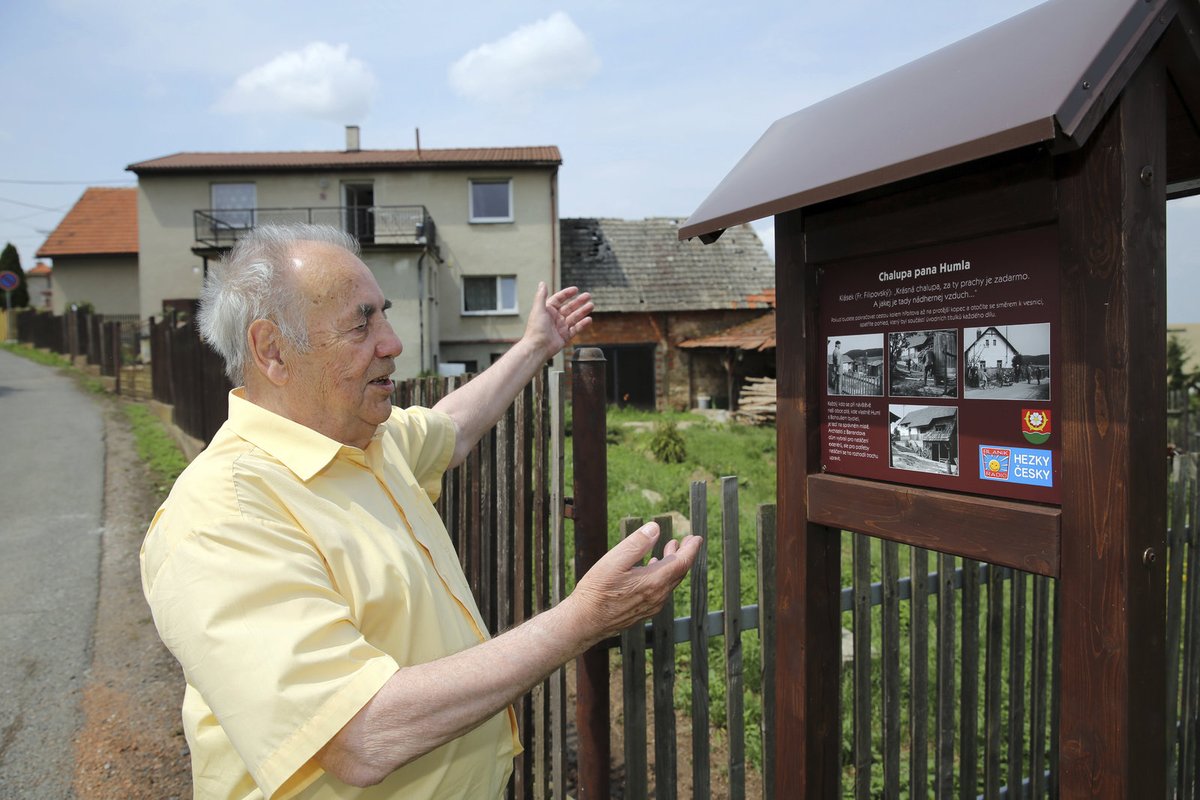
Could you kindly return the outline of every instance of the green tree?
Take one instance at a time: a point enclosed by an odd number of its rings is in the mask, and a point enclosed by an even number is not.
[[[1187,363],[1191,355],[1186,344],[1175,333],[1168,336],[1167,347],[1167,375],[1168,389],[1175,390],[1200,390],[1200,368],[1187,369]]]
[[[11,292],[11,308],[23,308],[29,306],[29,297],[25,274],[21,267],[18,253],[14,245],[7,243],[0,255],[0,271],[10,271],[19,276],[19,282],[17,288]]]

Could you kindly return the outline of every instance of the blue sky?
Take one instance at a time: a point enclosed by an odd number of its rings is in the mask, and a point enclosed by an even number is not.
[[[203,4],[159,0],[7,0],[0,4],[0,99],[0,242],[13,241],[29,269],[35,251],[87,185],[134,185],[127,164],[180,151],[342,149],[345,124],[361,125],[363,148],[412,148],[418,127],[423,148],[556,144],[562,151],[560,211],[563,216],[688,217],[772,121],[1030,8],[1035,0],[917,0],[907,3],[862,0],[729,3],[687,2],[443,2],[435,3],[212,0]],[[1171,322],[1200,322],[1200,198],[1189,198],[1168,207],[1168,317]],[[773,232],[767,219],[756,226],[770,246]]]

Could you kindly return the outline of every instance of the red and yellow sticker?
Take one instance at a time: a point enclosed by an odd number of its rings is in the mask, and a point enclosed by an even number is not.
[[[1051,436],[1051,424],[1050,411],[1043,409],[1023,409],[1021,422],[1022,426],[1022,433],[1026,440],[1034,444],[1044,444]]]

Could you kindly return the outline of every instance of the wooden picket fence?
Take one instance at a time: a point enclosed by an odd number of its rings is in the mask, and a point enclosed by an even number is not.
[[[442,492],[435,505],[449,532],[484,619],[492,632],[511,628],[562,600],[565,563],[563,468],[563,373],[543,371],[519,394],[493,431],[484,437],[462,465],[445,473]],[[525,752],[516,759],[510,793],[514,800],[567,797],[569,779],[566,669],[560,669],[519,701],[516,710]],[[398,406],[431,406],[470,377],[422,377],[398,383],[394,400]]]
[[[844,635],[841,729],[844,797],[1057,797],[1056,585],[1045,577],[845,533],[843,551],[852,563],[852,581],[841,589]],[[757,683],[761,697],[762,798],[789,797],[773,780],[775,757],[788,757],[775,738],[775,540],[775,506],[760,506],[753,538],[739,531],[736,477],[720,479],[720,519],[709,525],[706,483],[692,483],[688,515],[693,533],[720,540],[721,564],[716,574],[702,555],[688,580],[689,614],[677,618],[672,608],[605,644],[620,655],[623,751],[613,757],[614,797],[678,798],[686,776],[690,797],[745,797],[748,772],[746,687]],[[572,505],[563,492],[563,386],[560,372],[539,376],[462,466],[448,474],[438,504],[491,629],[501,631],[558,602],[565,592],[566,510]],[[1165,768],[1175,797],[1195,798],[1200,741],[1200,582],[1185,579],[1200,567],[1196,521],[1200,516],[1196,454],[1182,454],[1172,461],[1167,607],[1170,756]],[[518,711],[526,751],[516,764],[511,796],[516,800],[577,796],[572,764],[594,756],[573,746],[573,715],[567,707],[568,670],[560,670],[521,701]],[[724,761],[712,761],[712,712],[707,654],[712,641],[719,641],[725,689]],[[462,378],[426,378],[400,384],[397,404],[431,405],[461,383]],[[740,563],[752,541],[758,603],[743,607]],[[748,680],[742,635],[758,628],[761,673]],[[719,579],[723,601],[717,610],[708,607],[708,582]],[[675,714],[676,684],[685,684],[686,714]],[[662,515],[660,545],[672,534],[672,517]],[[632,532],[642,520],[622,520],[622,533]],[[676,730],[677,719],[688,720],[689,736]],[[678,750],[679,738],[691,738],[690,751]]]
[[[726,796],[735,800],[746,796],[745,680],[742,633],[759,627],[762,654],[760,682],[763,716],[763,753],[775,752],[774,707],[774,580],[759,580],[757,605],[741,606],[740,541],[736,476],[720,479],[720,527],[712,532],[720,540],[723,566],[720,573],[723,603],[720,609],[710,612],[708,602],[709,572],[706,552],[703,548],[689,577],[690,614],[677,619],[670,604],[643,627],[630,629],[621,635],[623,704],[624,774],[623,798],[677,799],[681,769],[690,775],[690,797],[713,797],[710,718],[709,640],[720,638],[723,644],[727,759],[716,767],[723,771]],[[691,748],[689,763],[679,764],[675,711],[676,647],[682,644],[689,649]],[[775,506],[763,505],[757,509],[756,536],[757,574],[773,576],[775,564]],[[690,485],[691,533],[709,538],[707,483],[698,480]],[[662,531],[656,546],[656,557],[673,533],[671,516],[654,517]],[[652,709],[654,732],[652,783],[647,740],[647,708]],[[630,534],[643,524],[641,518],[622,519],[622,535]],[[651,704],[647,706],[647,647],[651,652],[650,672]],[[774,796],[770,771],[764,773],[764,796]]]

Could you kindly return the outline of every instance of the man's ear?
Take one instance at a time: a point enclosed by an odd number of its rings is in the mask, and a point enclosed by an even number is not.
[[[247,332],[250,354],[254,368],[272,384],[279,387],[285,385],[290,377],[288,366],[283,360],[282,336],[278,327],[271,320],[259,319],[252,322]]]

